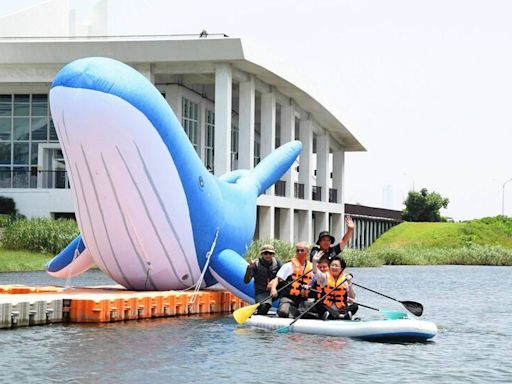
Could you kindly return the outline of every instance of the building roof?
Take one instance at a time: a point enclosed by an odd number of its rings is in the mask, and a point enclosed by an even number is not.
[[[289,80],[292,76],[285,66],[276,66],[268,57],[260,54],[238,38],[179,38],[167,36],[126,36],[122,37],[92,37],[82,38],[78,37],[54,38],[0,38],[0,66],[36,64],[45,65],[62,65],[79,58],[87,56],[102,56],[111,57],[132,64],[151,64],[155,73],[167,71],[166,64],[178,65],[181,69],[190,73],[211,73],[216,63],[231,63],[234,68],[250,74],[275,88],[278,92],[294,100],[301,109],[307,112],[338,141],[342,143],[345,151],[365,151],[364,147],[333,113],[316,98],[298,85],[299,80],[293,79],[294,83]]]

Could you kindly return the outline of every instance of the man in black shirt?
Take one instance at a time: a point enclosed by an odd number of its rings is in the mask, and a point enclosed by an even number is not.
[[[354,224],[352,219],[349,215],[345,217],[345,222],[347,225],[347,231],[340,242],[333,245],[335,242],[335,238],[327,231],[323,231],[319,233],[318,239],[316,243],[317,245],[312,248],[309,259],[312,261],[313,256],[319,252],[322,252],[323,256],[327,257],[329,261],[334,257],[340,254],[348,243],[353,233],[354,228]]]
[[[260,257],[256,260],[251,261],[247,268],[244,278],[245,284],[249,283],[252,278],[254,278],[255,298],[255,302],[259,302],[268,297],[267,300],[259,305],[257,313],[259,315],[266,315],[272,304],[272,297],[270,297],[270,288],[272,280],[276,277],[276,273],[281,267],[281,263],[275,256],[275,250],[273,246],[269,244],[264,244],[260,250]]]

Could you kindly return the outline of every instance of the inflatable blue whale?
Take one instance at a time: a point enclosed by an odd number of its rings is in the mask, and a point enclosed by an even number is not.
[[[107,58],[87,58],[75,61],[62,68],[54,80],[50,93],[51,112],[68,169],[80,235],[46,265],[48,273],[59,278],[78,275],[95,265],[119,284],[131,290],[161,290],[184,289],[197,285],[207,287],[219,282],[227,289],[248,302],[253,302],[253,285],[242,283],[247,264],[243,257],[253,238],[256,219],[256,198],[278,180],[289,168],[300,153],[302,146],[297,140],[281,146],[251,170],[237,170],[216,178],[205,168],[177,118],[161,94],[143,75],[123,63]]]

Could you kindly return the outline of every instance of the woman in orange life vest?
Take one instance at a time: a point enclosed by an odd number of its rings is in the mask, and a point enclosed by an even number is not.
[[[279,317],[289,317],[296,318],[299,314],[298,308],[301,302],[306,300],[309,292],[302,286],[310,284],[312,277],[312,264],[307,260],[309,249],[309,245],[305,242],[300,242],[296,244],[296,255],[292,260],[282,266],[277,273],[276,278],[272,281],[271,294],[275,299],[277,296],[277,287],[279,283],[288,282],[295,280],[304,274],[304,276],[292,284],[282,294],[278,310]]]
[[[319,293],[319,298],[329,292],[329,294],[317,309],[320,316],[325,320],[329,318],[334,319],[343,319],[350,320],[359,307],[355,304],[348,304],[348,298],[355,299],[355,291],[351,283],[352,275],[343,273],[346,267],[346,262],[341,258],[337,256],[331,259],[328,272],[323,272],[319,270],[318,265],[320,258],[317,254],[313,259],[313,267],[314,277],[317,282],[317,287],[322,287],[321,293]],[[333,289],[341,283],[345,279],[347,280],[337,288]]]

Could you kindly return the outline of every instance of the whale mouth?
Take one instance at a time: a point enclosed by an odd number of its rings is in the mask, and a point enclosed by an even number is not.
[[[181,289],[191,286],[201,273],[197,260],[187,199],[175,164],[170,153],[156,130],[146,116],[131,104],[117,96],[89,89],[55,86],[50,92],[52,112],[69,173],[78,224],[84,241],[98,267],[117,282],[132,289],[155,290]]]

